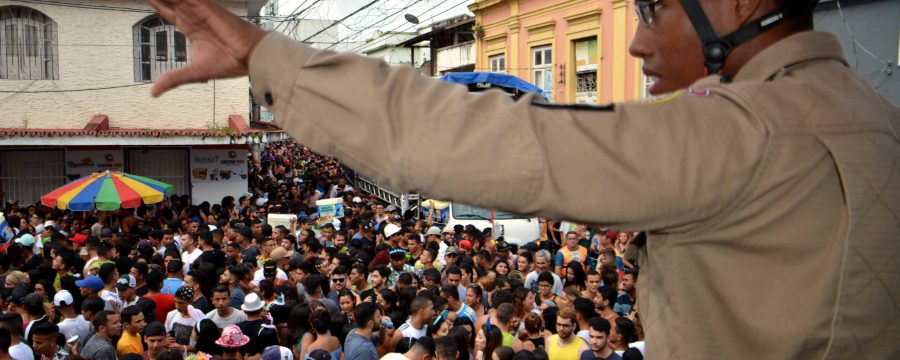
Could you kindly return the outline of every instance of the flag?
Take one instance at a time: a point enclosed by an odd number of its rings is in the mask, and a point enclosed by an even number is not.
[[[11,240],[15,235],[13,231],[12,227],[10,227],[7,220],[2,212],[0,212],[0,242],[5,243]]]

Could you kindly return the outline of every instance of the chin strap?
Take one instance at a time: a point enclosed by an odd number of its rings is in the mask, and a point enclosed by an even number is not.
[[[731,33],[722,37],[717,36],[709,20],[700,4],[700,0],[680,0],[683,7],[699,36],[703,45],[703,51],[706,74],[718,74],[723,76],[723,81],[728,81],[728,77],[722,72],[727,58],[733,49],[794,16],[812,10],[818,1],[814,0],[784,0],[781,6],[775,10],[754,20]]]

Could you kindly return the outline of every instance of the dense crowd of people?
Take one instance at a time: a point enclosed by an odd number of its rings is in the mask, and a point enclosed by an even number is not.
[[[541,238],[519,246],[473,226],[443,227],[410,211],[406,213],[352,187],[337,160],[319,156],[300,145],[289,141],[271,144],[250,162],[249,193],[236,199],[228,195],[217,204],[193,204],[189,196],[173,196],[162,203],[112,212],[68,212],[42,206],[8,203],[3,210],[15,236],[0,248],[0,359],[272,359],[353,360],[368,359],[549,360],[642,359],[643,335],[634,293],[640,265],[631,243],[642,235],[587,225],[559,231],[559,222],[542,220]],[[342,198],[343,216],[319,217],[316,200]],[[273,227],[268,214],[294,214],[296,219]]]

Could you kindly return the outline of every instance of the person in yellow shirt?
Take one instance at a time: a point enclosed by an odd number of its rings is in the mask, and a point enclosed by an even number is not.
[[[589,345],[581,338],[575,335],[576,322],[574,309],[561,309],[557,316],[557,334],[552,335],[547,339],[546,346],[549,360],[561,360],[578,359],[581,353],[585,351],[590,351]]]
[[[116,352],[119,357],[132,353],[140,355],[144,353],[144,347],[142,341],[141,334],[146,324],[141,308],[136,305],[132,305],[125,308],[121,313],[121,318],[124,330],[116,346]]]

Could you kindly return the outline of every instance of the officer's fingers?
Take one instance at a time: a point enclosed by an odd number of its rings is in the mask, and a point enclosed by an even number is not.
[[[152,97],[158,97],[168,91],[184,84],[207,81],[208,79],[196,70],[196,64],[193,64],[186,67],[169,71],[161,75],[156,81],[152,89]]]

